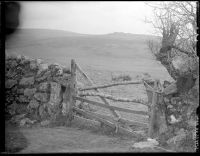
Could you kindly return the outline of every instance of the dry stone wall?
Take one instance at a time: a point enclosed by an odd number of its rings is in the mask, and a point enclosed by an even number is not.
[[[163,110],[165,111],[166,119],[168,127],[168,130],[159,136],[160,142],[164,144],[167,143],[172,148],[176,151],[185,151],[190,152],[195,150],[196,130],[197,120],[197,116],[196,112],[199,105],[199,79],[198,77],[194,85],[189,91],[185,92],[185,90],[182,91],[182,90],[177,93],[167,95],[163,95],[163,100],[162,102],[165,107]]]
[[[162,94],[158,94],[157,98],[156,111],[154,115],[155,119],[155,124],[153,124],[153,132],[152,137],[159,141],[160,146],[166,146],[174,151],[181,152],[195,152],[195,140],[197,139],[196,134],[197,116],[196,112],[199,105],[199,77],[197,77],[194,84],[188,86],[186,82],[181,87],[177,87],[178,82],[172,83],[165,81],[163,85],[161,90],[165,89]],[[147,91],[148,101],[152,101],[153,92]],[[153,87],[150,83],[149,85]],[[168,89],[165,88],[168,87]]]
[[[18,121],[22,125],[35,122],[43,124],[52,122],[57,120],[62,115],[63,93],[67,93],[67,89],[70,82],[70,71],[65,67],[61,66],[57,64],[51,64],[49,65],[45,63],[40,59],[32,59],[25,56],[17,55],[7,55],[5,61],[6,68],[5,71],[5,82],[6,100],[5,105],[6,117],[14,119]]]

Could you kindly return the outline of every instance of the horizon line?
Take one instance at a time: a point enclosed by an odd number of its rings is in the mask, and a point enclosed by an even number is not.
[[[64,31],[78,34],[83,35],[107,35],[117,33],[121,33],[135,35],[146,35],[151,36],[162,37],[158,35],[148,34],[136,34],[128,32],[124,32],[118,31],[120,32],[116,31],[108,33],[100,34],[88,34],[76,32],[62,29],[58,29],[46,28],[25,28],[21,27],[16,29],[36,29],[51,30]]]

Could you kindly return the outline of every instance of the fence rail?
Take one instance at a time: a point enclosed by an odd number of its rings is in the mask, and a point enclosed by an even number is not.
[[[98,87],[98,89],[102,88],[106,88],[120,85],[136,84],[141,84],[144,82],[140,81],[128,81],[126,82],[122,82],[114,83],[103,85],[95,86],[84,88],[79,88],[80,91],[90,90],[97,89]]]
[[[98,113],[95,114],[97,114],[101,117],[107,120],[114,122],[117,122],[115,121],[122,123],[122,124],[126,124],[130,126],[133,125],[141,126],[144,127],[148,127],[148,123],[143,122],[141,121],[142,122],[137,121],[137,118],[133,119],[135,120],[130,120],[123,118],[119,118],[121,119],[117,120],[111,116],[107,115],[103,115]]]
[[[141,99],[137,99],[123,98],[118,98],[111,95],[109,95],[101,93],[80,93],[77,95],[82,96],[97,96],[101,97],[115,101],[124,102],[131,102],[141,104],[146,106],[150,106],[145,101]]]
[[[130,113],[138,114],[143,115],[149,115],[149,113],[144,111],[139,111],[128,109],[118,107],[114,106],[106,105],[102,103],[98,102],[97,102],[83,98],[79,97],[74,97],[75,100],[77,100],[89,103],[90,104],[91,104],[102,107],[110,109],[112,109],[125,112]]]

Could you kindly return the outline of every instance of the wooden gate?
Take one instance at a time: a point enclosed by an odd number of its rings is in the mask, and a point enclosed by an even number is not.
[[[100,122],[101,123],[109,126],[116,130],[116,132],[130,134],[135,136],[136,134],[138,137],[138,133],[134,131],[128,126],[126,125],[139,125],[148,128],[148,137],[153,137],[154,129],[155,114],[158,94],[161,94],[158,90],[159,81],[158,80],[152,81],[153,80],[130,81],[117,83],[107,84],[96,86],[93,82],[86,74],[77,63],[73,60],[71,60],[71,75],[70,92],[68,96],[69,98],[68,118],[70,122],[75,114],[73,112],[77,112],[83,116],[90,119],[94,119]],[[146,102],[141,99],[135,99],[121,98],[115,97],[111,95],[103,94],[100,90],[100,89],[120,85],[129,85],[131,84],[142,84],[145,86],[148,97],[148,102]],[[90,111],[78,108],[75,104],[78,100],[82,103],[87,103],[93,105],[98,106],[109,109],[110,111],[114,116],[114,118],[113,118]],[[116,106],[111,106],[109,102],[106,99],[123,102],[131,102],[138,103],[144,105],[148,108],[148,112],[129,109],[125,108],[121,108]],[[149,118],[149,124],[147,124],[135,121],[132,121],[121,117],[121,115],[117,112],[115,111],[121,111],[129,113],[137,114],[142,115],[147,115]],[[76,73],[77,72],[78,72],[89,82],[91,86],[86,88],[77,88]],[[102,102],[96,102],[82,97],[85,96],[83,97],[90,96],[96,96],[100,98]],[[84,92],[88,90],[94,90],[95,92],[90,93]],[[153,84],[154,85],[149,85],[149,84]]]

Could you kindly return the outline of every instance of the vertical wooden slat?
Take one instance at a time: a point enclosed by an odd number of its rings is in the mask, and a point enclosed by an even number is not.
[[[69,122],[70,124],[73,118],[73,108],[75,105],[76,100],[72,97],[76,96],[77,93],[76,88],[77,83],[76,80],[76,65],[74,60],[72,58],[71,63],[71,80],[70,84],[69,97],[69,106],[68,110],[67,119]]]
[[[153,92],[154,88],[153,90],[152,86],[148,85],[148,83],[143,80],[143,85],[144,85],[146,89],[146,93],[148,98],[148,112],[151,112],[151,108],[150,110],[152,102]],[[149,118],[149,123],[150,121],[150,116]]]
[[[156,109],[157,99],[157,95],[156,91],[158,86],[157,87],[158,83],[158,80],[155,80],[154,83],[154,88],[152,100],[151,107],[150,121],[149,124],[148,137],[152,138],[154,133],[154,126],[156,118]]]

